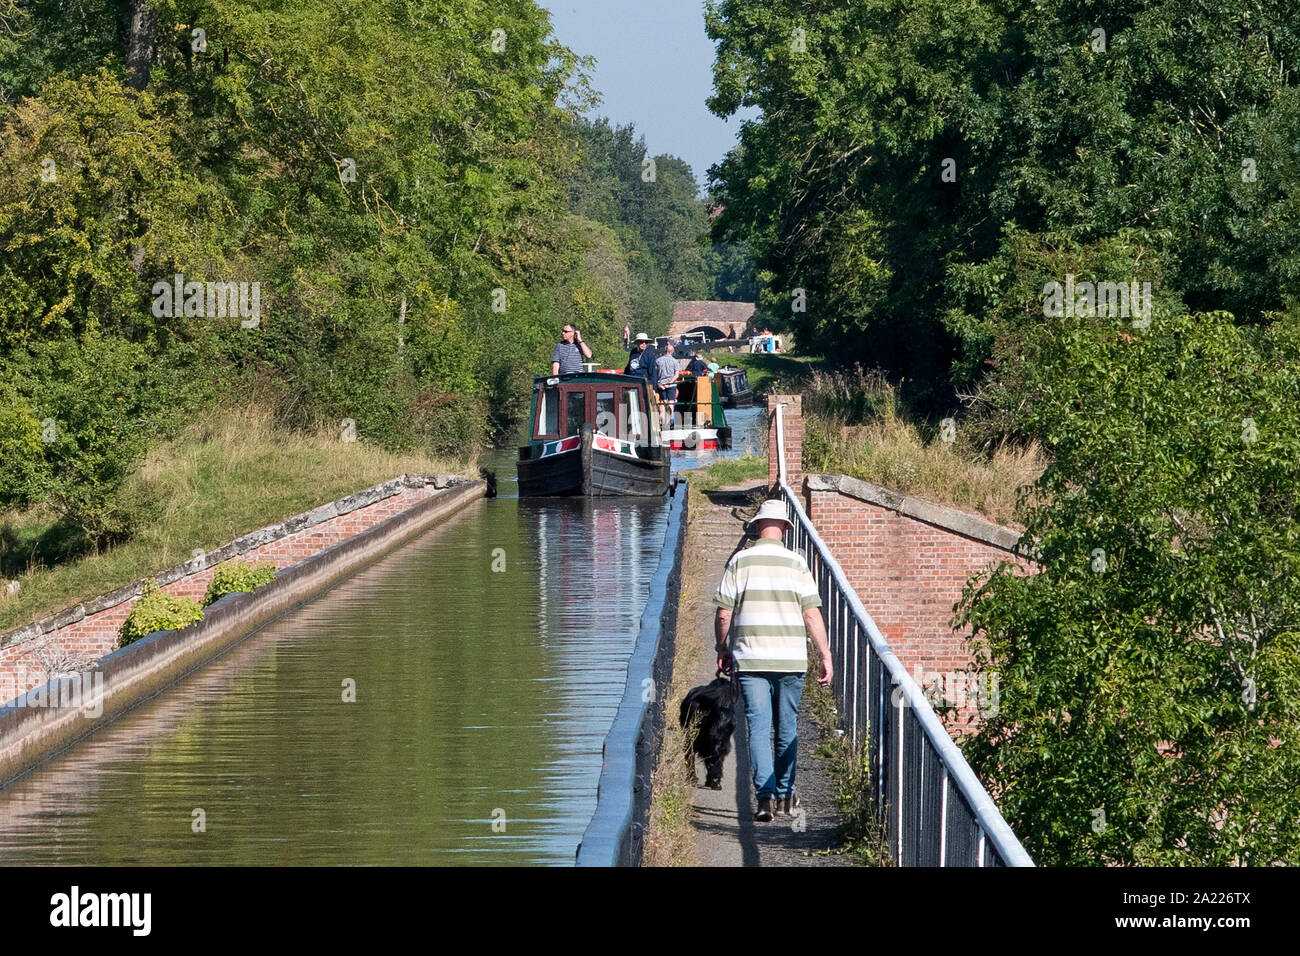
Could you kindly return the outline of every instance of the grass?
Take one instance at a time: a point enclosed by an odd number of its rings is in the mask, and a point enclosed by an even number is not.
[[[813,368],[803,386],[803,406],[806,428],[803,450],[804,472],[846,474],[900,492],[978,514],[994,522],[1020,529],[1015,517],[1019,489],[1032,484],[1043,472],[1049,461],[1038,443],[1019,445],[1002,444],[988,451],[970,446],[959,421],[954,419],[952,431],[919,423],[903,409],[897,388],[877,372],[827,372]]]
[[[440,459],[417,453],[393,454],[362,442],[342,443],[336,430],[313,433],[288,432],[275,425],[271,410],[254,404],[215,412],[191,425],[180,436],[153,449],[129,481],[133,493],[149,503],[151,517],[132,539],[96,555],[78,552],[78,538],[63,526],[57,516],[44,509],[0,515],[0,572],[22,582],[20,594],[8,596],[0,592],[0,631],[11,629],[190,559],[193,548],[213,549],[239,536],[347,494],[406,473],[429,472],[466,473],[474,464]]]
[[[681,473],[689,482],[692,495],[708,491],[714,491],[726,486],[758,478],[766,479],[769,472],[769,465],[766,456],[745,455],[738,458],[721,461],[706,467]]]
[[[693,846],[693,781],[684,758],[688,744],[688,730],[679,727],[676,703],[684,698],[693,685],[692,676],[705,649],[693,626],[703,596],[700,592],[701,557],[688,541],[684,553],[671,683],[658,702],[665,708],[663,737],[657,765],[652,774],[652,793],[649,824],[643,846],[642,865],[647,867],[698,866]],[[690,495],[699,494],[692,483]]]
[[[828,760],[827,772],[835,787],[835,797],[840,819],[840,846],[830,852],[842,853],[861,866],[892,866],[885,828],[873,799],[865,737],[856,748],[847,736],[838,734],[838,717],[832,691],[811,680],[806,683],[803,701],[810,706],[809,715],[823,735],[815,752]]]

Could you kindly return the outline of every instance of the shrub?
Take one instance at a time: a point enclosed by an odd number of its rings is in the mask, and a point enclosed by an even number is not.
[[[180,629],[203,620],[203,611],[197,602],[185,597],[174,597],[158,589],[153,582],[147,582],[142,595],[129,613],[120,630],[119,647],[124,647],[155,631]]]
[[[218,567],[209,585],[203,604],[206,608],[223,597],[233,593],[249,592],[272,581],[276,573],[276,567],[271,563],[255,565],[243,562],[229,562]]]

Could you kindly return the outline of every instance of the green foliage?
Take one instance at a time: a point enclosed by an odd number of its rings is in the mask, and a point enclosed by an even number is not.
[[[1000,673],[1001,708],[967,744],[972,767],[998,785],[1000,808],[1037,862],[1048,864],[1230,865],[1300,863],[1300,811],[1293,798],[1300,748],[1292,729],[1300,715],[1300,597],[1293,584],[1300,572],[1300,337],[1295,316],[1282,316],[1265,334],[1237,326],[1225,314],[1171,315],[1157,310],[1149,330],[1129,331],[1108,320],[1055,319],[1025,336],[1035,358],[1024,373],[1036,399],[1024,412],[1028,427],[1046,435],[1056,452],[1023,516],[1042,571],[1025,577],[1007,566],[970,583],[957,622],[972,626],[980,667]]]
[[[140,36],[129,5],[0,3],[0,359],[0,508],[50,502],[99,546],[120,540],[148,514],[147,503],[124,499],[123,478],[151,444],[169,435],[194,407],[254,388],[272,392],[286,424],[312,430],[352,418],[359,438],[391,448],[461,453],[520,415],[517,379],[542,368],[563,322],[576,312],[588,323],[587,338],[615,344],[614,313],[632,309],[617,267],[617,241],[568,224],[565,178],[579,157],[568,135],[569,97],[584,91],[576,58],[551,38],[548,14],[530,0],[488,4],[310,1],[274,11],[239,0],[149,3],[155,22]],[[232,317],[155,314],[155,282],[256,281],[263,313],[250,329]],[[145,89],[131,89],[124,60],[133,39],[155,49]],[[195,49],[190,34],[196,24],[206,32],[207,49]],[[507,24],[505,49],[493,49],[493,29]],[[505,295],[505,312],[493,309],[497,289]]]
[[[147,582],[140,598],[132,607],[120,630],[119,647],[124,647],[156,631],[184,628],[203,620],[203,612],[199,604],[191,599],[183,597],[174,597],[158,589],[153,582]]]
[[[607,121],[578,120],[572,128],[582,149],[583,163],[569,178],[570,204],[575,213],[612,227],[623,242],[629,262],[637,261],[633,277],[648,287],[666,287],[668,300],[709,298],[722,265],[709,243],[708,203],[699,196],[694,173],[686,162],[668,155],[651,156],[631,125],[611,127]],[[747,261],[733,250],[727,260],[731,282],[739,288]],[[665,329],[671,311],[640,312],[638,328],[648,330],[661,320]]]
[[[222,564],[216,570],[209,584],[203,603],[204,607],[210,606],[228,594],[243,592],[250,592],[273,581],[276,574],[275,564],[271,563],[253,565],[249,563],[235,561]]]
[[[716,170],[717,238],[749,242],[761,274],[772,277],[764,304],[795,322],[802,345],[907,377],[910,397],[935,409],[952,408],[954,387],[972,383],[986,371],[997,333],[984,319],[991,309],[1032,311],[1042,300],[1025,285],[1015,246],[1029,232],[1031,245],[1088,248],[1128,232],[1131,247],[1146,247],[1137,272],[1103,278],[1146,279],[1147,266],[1163,275],[1158,292],[1198,311],[1227,310],[1246,323],[1260,324],[1300,294],[1300,209],[1291,199],[1300,187],[1300,163],[1286,144],[1296,141],[1300,77],[1282,67],[1300,53],[1300,34],[1287,4],[1274,0],[1245,9],[1226,0],[1122,4],[1100,17],[1094,4],[1071,0],[1015,5],[993,0],[865,0],[848,4],[827,0],[720,0],[705,15],[709,32],[718,42],[712,110],[727,117],[743,106],[761,107],[762,118],[743,125],[740,144]],[[807,292],[808,312],[792,314],[790,295],[797,288]],[[1092,31],[1106,28],[1104,50]]]

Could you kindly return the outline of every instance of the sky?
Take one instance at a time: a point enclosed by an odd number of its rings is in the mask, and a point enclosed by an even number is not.
[[[720,161],[735,142],[740,120],[733,118],[724,122],[709,111],[704,102],[712,91],[713,42],[705,35],[703,18],[704,0],[538,0],[551,13],[553,29],[558,40],[577,54],[594,56],[597,60],[591,84],[602,96],[602,103],[593,112],[593,117],[606,116],[617,125],[631,123],[644,135],[649,154],[674,154],[689,163],[702,189],[707,185],[707,168]]]

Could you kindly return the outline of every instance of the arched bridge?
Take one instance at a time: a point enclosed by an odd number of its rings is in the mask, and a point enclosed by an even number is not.
[[[755,303],[706,300],[685,300],[675,302],[673,315],[668,334],[673,337],[702,330],[712,338],[726,337],[734,325],[737,338],[744,337],[747,326],[755,311]]]

